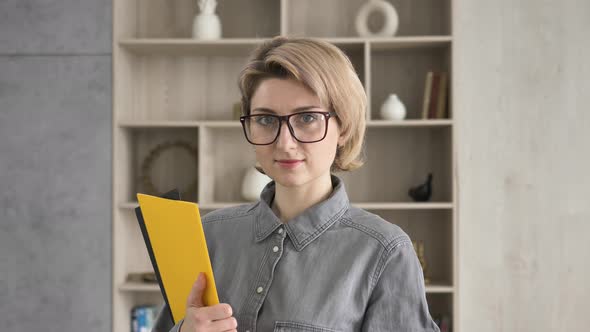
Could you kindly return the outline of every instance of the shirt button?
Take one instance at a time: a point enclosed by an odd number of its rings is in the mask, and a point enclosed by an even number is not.
[[[283,229],[281,228],[279,228],[278,233],[278,234],[282,234],[283,233]]]
[[[258,287],[256,291],[258,292],[256,293],[260,293],[259,294],[263,292],[263,288],[262,287]]]
[[[279,250],[278,246],[274,246],[273,248],[273,252],[275,252],[275,253],[279,251]]]

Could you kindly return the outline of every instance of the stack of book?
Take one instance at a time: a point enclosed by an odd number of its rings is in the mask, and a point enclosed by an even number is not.
[[[150,305],[141,305],[133,307],[131,314],[131,332],[150,332],[152,329],[159,311],[159,307]]]
[[[448,76],[446,72],[435,72],[431,71],[427,73],[424,93],[422,115],[422,119],[444,119],[448,118],[447,104],[448,102]]]

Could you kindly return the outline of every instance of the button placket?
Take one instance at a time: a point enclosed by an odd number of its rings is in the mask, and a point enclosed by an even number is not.
[[[272,248],[273,253],[278,253],[283,246],[283,243],[286,236],[286,232],[284,235],[284,230],[283,226],[280,226],[276,231],[275,233],[279,235],[280,243],[279,241],[278,245],[274,245]],[[280,255],[277,259],[277,262],[280,258]]]
[[[272,279],[277,264],[282,256],[281,247],[282,249],[286,234],[282,226],[274,232],[279,235],[274,237],[273,236],[269,237],[270,247],[271,253],[269,258],[264,265],[266,265],[268,270],[268,278],[261,278],[256,286],[255,295],[257,304],[254,310],[254,319],[253,323],[255,327],[258,312],[264,301],[273,281]]]

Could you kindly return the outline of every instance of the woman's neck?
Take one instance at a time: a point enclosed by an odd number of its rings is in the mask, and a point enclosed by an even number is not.
[[[272,210],[283,223],[288,221],[302,213],[308,208],[324,200],[329,197],[332,191],[332,181],[329,172],[327,176],[323,176],[309,183],[296,187],[284,187],[275,182],[275,195],[272,204]]]

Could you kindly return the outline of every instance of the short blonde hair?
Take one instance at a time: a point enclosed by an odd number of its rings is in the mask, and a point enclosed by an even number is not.
[[[248,62],[241,72],[238,83],[242,97],[242,114],[246,115],[250,113],[251,100],[260,83],[265,79],[272,78],[293,79],[301,83],[315,93],[323,105],[336,112],[338,124],[345,143],[337,149],[336,156],[331,168],[332,171],[350,171],[361,167],[364,162],[362,154],[364,146],[366,123],[367,96],[350,60],[339,48],[332,44],[318,39],[310,38],[301,38],[277,36],[270,40],[266,41],[253,52]]]

